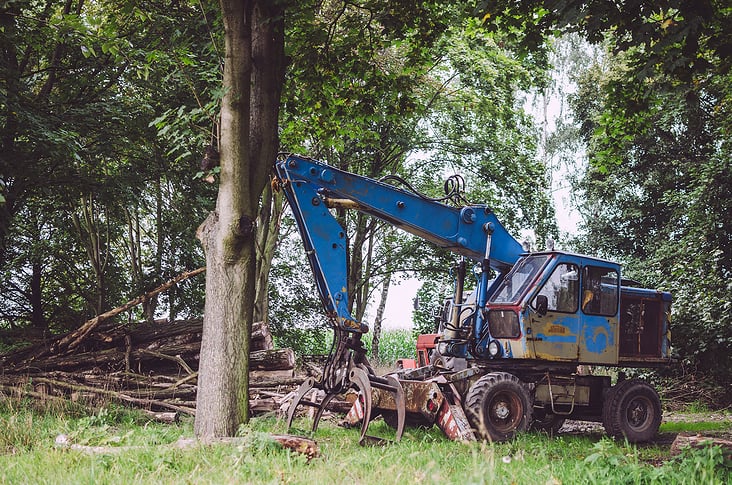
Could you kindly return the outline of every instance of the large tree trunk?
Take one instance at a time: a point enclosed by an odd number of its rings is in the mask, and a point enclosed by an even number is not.
[[[216,209],[199,228],[198,236],[205,250],[207,267],[205,308],[194,431],[199,438],[234,436],[239,425],[249,420],[248,382],[250,335],[254,310],[256,257],[255,252],[256,230],[255,223],[260,196],[277,153],[277,123],[281,90],[283,82],[284,42],[283,12],[281,7],[265,0],[221,0],[225,34],[224,96],[221,109],[221,176]]]

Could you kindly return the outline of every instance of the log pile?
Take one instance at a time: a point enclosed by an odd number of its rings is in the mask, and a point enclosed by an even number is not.
[[[152,410],[194,415],[198,364],[202,330],[202,320],[168,321],[133,325],[106,323],[98,325],[71,349],[57,345],[66,336],[1,356],[0,393],[41,399],[67,398],[91,404],[112,400],[126,405]],[[258,322],[252,328],[250,362],[250,401],[253,414],[280,410],[284,400],[305,377],[295,377],[295,355],[291,348],[274,349],[272,337],[266,324]]]
[[[111,401],[143,409],[156,419],[172,421],[182,414],[195,414],[197,373],[203,323],[201,319],[193,320],[132,324],[116,323],[113,318],[183,280],[205,272],[205,267],[182,273],[157,288],[87,321],[76,330],[0,356],[0,397],[17,396],[43,400],[69,399],[93,405]],[[320,366],[305,363],[303,376],[295,376],[295,356],[292,349],[275,349],[269,327],[262,322],[252,325],[250,360],[250,413],[284,412],[294,396],[296,388],[308,377],[318,373]],[[344,400],[332,400],[328,409],[346,413],[351,405]]]

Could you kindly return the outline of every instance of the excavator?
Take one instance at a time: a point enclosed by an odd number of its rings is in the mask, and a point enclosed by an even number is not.
[[[380,415],[395,431],[395,440],[401,439],[406,425],[439,426],[451,439],[506,441],[527,430],[558,431],[566,419],[601,422],[608,435],[635,443],[649,441],[656,435],[662,418],[661,399],[653,386],[644,380],[626,377],[627,369],[667,366],[672,360],[670,335],[671,293],[639,287],[638,283],[622,278],[620,264],[600,258],[558,250],[528,251],[505,229],[489,206],[468,203],[453,190],[443,199],[428,198],[395,175],[378,180],[351,173],[304,156],[280,153],[275,163],[273,185],[282,190],[292,210],[328,321],[334,332],[333,344],[319,379],[309,378],[300,386],[288,410],[288,429],[299,406],[315,407],[312,432],[316,431],[324,411],[334,397],[347,393],[356,396],[344,424],[361,428],[360,444],[384,441],[368,434],[369,423]],[[359,210],[455,254],[454,287],[436,336],[431,336],[434,352],[431,364],[378,376],[370,365],[362,339],[369,327],[349,314],[347,275],[347,236],[332,210]]]

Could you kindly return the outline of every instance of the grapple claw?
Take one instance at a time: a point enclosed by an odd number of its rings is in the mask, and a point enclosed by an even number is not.
[[[316,381],[312,378],[308,378],[302,383],[298,389],[297,393],[295,397],[291,403],[288,410],[287,429],[289,430],[292,424],[296,409],[300,404],[305,395],[309,392],[316,387]],[[313,406],[319,406],[315,403],[306,401],[302,404]]]
[[[319,422],[327,406],[333,398],[339,394],[332,393],[325,396],[325,397],[320,404],[317,412],[315,416],[312,428],[313,433],[318,430]]]
[[[397,426],[395,440],[399,441],[402,437],[405,425],[406,404],[404,390],[399,380],[393,376],[387,376],[387,380],[390,385],[396,389],[395,395],[395,399],[397,415]]]
[[[358,389],[358,398],[347,418],[353,423],[360,421],[361,425],[361,435],[358,444],[365,445],[387,444],[390,440],[367,435],[367,431],[372,418],[374,401],[372,396],[376,395],[378,401],[385,400],[384,391],[394,396],[389,401],[393,402],[393,414],[396,418],[396,427],[395,441],[399,441],[402,437],[406,420],[406,410],[405,393],[401,383],[395,376],[378,377],[371,375],[359,368],[354,368],[349,375],[349,379],[352,386]]]
[[[349,375],[350,382],[357,387],[363,400],[363,417],[361,427],[361,435],[358,443],[362,443],[371,420],[372,400],[371,386],[368,375],[366,372],[358,368],[352,368]]]

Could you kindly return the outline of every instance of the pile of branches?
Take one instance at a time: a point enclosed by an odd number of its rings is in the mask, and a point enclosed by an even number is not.
[[[697,405],[711,409],[721,409],[729,407],[731,394],[729,389],[717,383],[714,379],[696,372],[686,372],[672,377],[665,377],[659,380],[657,387],[665,405],[675,410],[681,410],[693,405]]]
[[[142,409],[165,421],[177,419],[180,414],[195,414],[198,364],[202,332],[202,320],[160,321],[136,324],[114,322],[113,317],[184,279],[204,272],[203,268],[180,275],[152,291],[88,321],[71,333],[58,336],[0,356],[0,395],[46,400],[68,399],[90,405],[96,405],[111,401]],[[254,414],[280,411],[287,407],[297,387],[307,375],[295,376],[295,356],[292,349],[274,349],[272,336],[266,324],[260,322],[253,325],[251,337],[250,372],[250,411]]]
[[[6,394],[42,399],[64,398],[91,404],[110,400],[153,411],[194,414],[198,363],[202,330],[202,320],[169,321],[131,325],[110,323],[99,325],[72,348],[60,344],[68,335],[0,356],[0,364],[3,370],[0,376],[0,391]],[[254,325],[252,336],[253,350],[250,354],[250,377],[253,408],[256,412],[273,411],[283,403],[276,402],[278,396],[284,397],[305,378],[294,376],[295,356],[292,349],[272,349],[272,338],[266,325],[259,323]]]

